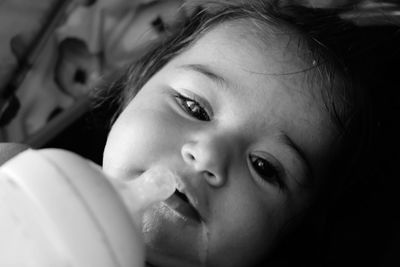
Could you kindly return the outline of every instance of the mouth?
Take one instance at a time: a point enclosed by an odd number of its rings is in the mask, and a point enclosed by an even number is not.
[[[185,219],[197,222],[201,222],[201,217],[199,213],[195,207],[193,205],[187,196],[183,193],[177,190],[175,190],[174,194],[164,202],[170,207],[170,208],[176,212],[182,217]]]

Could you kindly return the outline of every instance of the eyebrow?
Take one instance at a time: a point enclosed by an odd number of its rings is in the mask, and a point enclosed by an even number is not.
[[[179,66],[179,68],[190,71],[193,71],[201,74],[220,86],[221,87],[228,87],[229,83],[225,78],[218,74],[209,66],[202,64],[187,64]]]
[[[301,161],[306,167],[306,180],[304,184],[307,185],[310,183],[312,184],[313,183],[315,179],[313,170],[309,160],[304,152],[287,134],[283,133],[282,132],[279,136],[280,141],[286,145],[297,154],[298,157]]]

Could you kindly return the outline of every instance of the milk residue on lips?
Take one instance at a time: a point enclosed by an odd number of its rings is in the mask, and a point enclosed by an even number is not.
[[[188,260],[188,266],[206,267],[208,263],[209,237],[210,234],[206,223],[204,222],[195,226],[186,224],[187,218],[177,212],[162,201],[168,199],[176,190],[183,191],[185,187],[178,175],[167,168],[157,167],[149,170],[142,174],[141,179],[151,178],[156,180],[161,179],[171,179],[174,181],[162,181],[168,189],[165,189],[165,193],[163,198],[153,202],[153,207],[151,211],[145,213],[142,223],[142,231],[144,234],[146,242],[150,242],[153,249],[159,253],[169,255],[176,255],[174,244],[184,242],[185,236],[193,236],[188,246],[197,249],[188,251],[184,250],[179,250],[179,258]],[[181,229],[190,230],[184,235],[182,235]],[[173,183],[174,187],[170,188],[168,184]],[[198,202],[197,197],[192,200]],[[165,262],[166,258],[162,258],[162,262]],[[158,257],[153,255],[153,257]]]
[[[165,167],[158,166],[149,169],[137,178],[124,183],[123,188],[126,201],[132,202],[129,205],[131,213],[143,215],[140,222],[145,241],[149,254],[153,260],[165,263],[166,259],[174,261],[175,256],[184,261],[188,261],[188,266],[206,267],[208,262],[209,231],[205,222],[194,225],[185,223],[186,219],[163,202],[173,195],[176,190],[184,190],[184,185],[179,177],[176,173]],[[184,244],[188,250],[182,247],[183,250],[175,250]],[[185,229],[183,236],[181,229]],[[190,240],[186,237],[191,236]]]
[[[174,222],[177,215],[170,208],[166,207],[164,203],[159,203],[169,198],[177,190],[183,190],[183,185],[179,177],[172,171],[165,167],[157,166],[149,169],[137,178],[127,183],[127,189],[129,194],[133,194],[137,213],[142,214],[148,207],[159,202],[157,211],[152,212],[161,212],[163,217],[164,216],[170,217],[170,222]],[[192,241],[197,243],[197,253],[196,266],[206,267],[208,262],[209,237],[210,233],[204,221],[201,225],[201,230],[198,234],[196,240]],[[152,231],[152,222],[149,226],[145,223],[142,225],[144,233]],[[162,220],[156,223],[162,223]]]

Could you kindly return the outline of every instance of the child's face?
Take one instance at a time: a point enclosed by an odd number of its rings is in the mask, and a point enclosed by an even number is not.
[[[111,130],[104,154],[104,170],[119,179],[133,179],[152,166],[159,165],[167,166],[178,174],[181,191],[187,198],[177,195],[145,212],[143,227],[149,262],[157,266],[189,266],[207,263],[206,266],[250,266],[264,258],[274,245],[283,231],[288,229],[309,203],[329,164],[332,143],[335,138],[333,126],[318,94],[318,88],[311,89],[309,76],[304,73],[285,75],[278,74],[301,71],[309,66],[298,58],[296,37],[283,34],[271,37],[266,45],[257,40],[254,34],[249,34],[249,25],[237,22],[219,26],[204,35],[193,46],[170,62],[150,79],[122,113]]]

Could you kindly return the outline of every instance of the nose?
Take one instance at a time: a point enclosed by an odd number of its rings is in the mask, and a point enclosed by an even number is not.
[[[184,162],[193,168],[196,172],[200,173],[206,179],[207,183],[214,187],[218,187],[223,186],[227,178],[227,172],[229,164],[229,146],[226,141],[224,142],[222,138],[214,137],[209,137],[207,138],[203,138],[199,140],[187,142],[181,147],[181,154]]]

